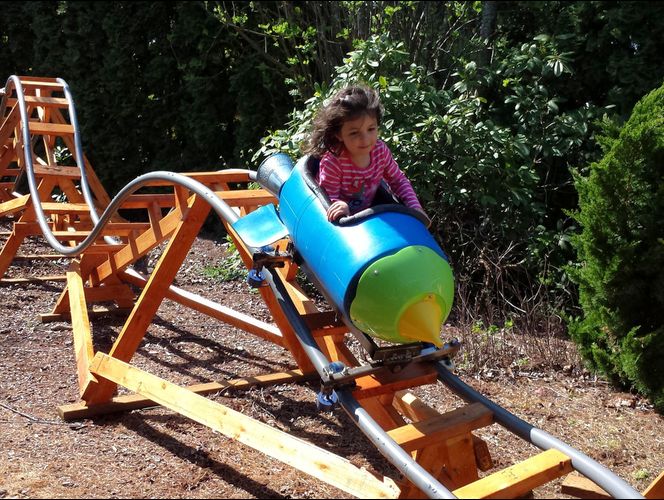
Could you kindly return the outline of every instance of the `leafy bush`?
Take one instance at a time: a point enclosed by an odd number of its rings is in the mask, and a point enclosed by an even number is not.
[[[474,61],[459,60],[454,82],[442,87],[422,67],[411,63],[403,44],[380,35],[358,44],[338,69],[330,86],[319,86],[303,108],[295,110],[286,130],[277,130],[264,139],[260,155],[282,150],[295,158],[300,156],[299,146],[306,139],[315,112],[333,92],[351,83],[363,82],[379,90],[385,109],[385,119],[381,126],[381,136],[391,149],[395,158],[410,179],[433,222],[432,230],[452,257],[458,278],[470,284],[468,294],[494,304],[502,296],[506,301],[491,309],[502,316],[514,311],[509,302],[521,301],[526,294],[523,289],[547,278],[546,261],[563,252],[569,233],[548,210],[558,186],[552,182],[553,177],[566,178],[556,170],[568,171],[564,156],[577,158],[586,146],[590,131],[586,123],[600,112],[591,106],[565,111],[559,108],[552,81],[570,76],[569,61],[556,52],[555,40],[545,36],[518,47],[503,47],[504,52],[491,67],[481,67]],[[498,290],[503,278],[509,285]],[[557,264],[566,262],[564,258],[557,257]],[[548,278],[554,284],[563,279]],[[493,323],[506,317],[490,318]],[[492,95],[490,102],[484,95]]]
[[[573,241],[578,253],[579,264],[571,274],[578,284],[584,316],[571,322],[570,331],[590,365],[606,375],[615,382],[630,385],[650,397],[660,412],[664,410],[664,303],[664,85],[646,96],[635,106],[631,117],[616,136],[614,125],[607,124],[607,135],[602,138],[605,155],[602,160],[591,164],[588,176],[577,175],[576,184],[579,194],[579,209],[575,216],[584,229]]]

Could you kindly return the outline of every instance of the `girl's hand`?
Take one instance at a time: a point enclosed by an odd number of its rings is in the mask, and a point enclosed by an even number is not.
[[[327,211],[327,215],[328,221],[335,221],[342,217],[350,214],[350,210],[348,204],[343,201],[336,201],[330,205]]]

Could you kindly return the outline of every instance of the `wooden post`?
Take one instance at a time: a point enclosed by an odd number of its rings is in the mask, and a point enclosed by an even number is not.
[[[122,330],[118,336],[109,354],[110,356],[123,361],[130,361],[144,336],[146,331],[164,298],[169,287],[178,271],[211,208],[206,201],[195,195],[190,201],[191,207],[185,219],[183,219],[173,234],[167,246]],[[82,398],[90,404],[102,403],[110,400],[116,388],[116,384],[105,379],[98,382],[88,384]]]

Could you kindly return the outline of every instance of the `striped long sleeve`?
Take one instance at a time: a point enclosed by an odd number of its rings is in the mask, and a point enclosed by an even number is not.
[[[340,200],[348,203],[352,213],[368,208],[371,204],[382,179],[386,181],[394,193],[399,196],[406,206],[413,208],[422,208],[410,182],[400,169],[393,158],[389,149],[382,141],[378,141],[371,153],[371,162],[366,168],[357,167],[345,150],[338,157],[329,152],[324,154],[321,159],[319,173],[319,183],[326,191],[332,202]]]

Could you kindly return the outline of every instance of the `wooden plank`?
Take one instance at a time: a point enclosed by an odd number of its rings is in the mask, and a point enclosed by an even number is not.
[[[50,92],[54,89],[62,89],[63,87],[61,83],[58,83],[56,79],[47,77],[19,76],[19,79],[23,88],[32,90],[35,88],[48,88]]]
[[[123,243],[112,244],[100,243],[94,243],[86,249],[84,253],[88,255],[101,254],[106,254],[106,255],[114,253],[121,249],[125,248],[127,245]]]
[[[376,498],[396,498],[399,492],[398,488],[388,477],[381,481],[364,469],[360,469],[344,458],[317,447],[305,441],[246,416],[228,407],[212,401],[189,390],[138,369],[102,353],[98,353],[91,368],[94,373],[147,397],[155,402],[278,460],[357,497]]]
[[[160,208],[171,208],[175,206],[175,198],[173,194],[132,194],[121,205],[120,209],[146,209],[155,204]]]
[[[212,301],[204,297],[171,285],[167,291],[165,298],[169,299],[215,318],[281,346],[284,345],[282,334],[277,327],[261,321],[242,313]],[[142,288],[147,285],[148,280],[132,270],[120,273],[121,278],[134,285]]]
[[[19,255],[15,255],[13,261],[22,261],[43,260],[55,260],[66,259],[70,259],[73,257],[59,254],[23,254]]]
[[[13,135],[15,126],[19,122],[20,118],[20,110],[18,106],[14,106],[11,110],[9,114],[5,117],[0,127],[0,144],[5,145],[8,139]]]
[[[4,202],[0,204],[0,216],[5,217],[13,214],[25,209],[28,204],[30,200],[30,195],[24,195],[17,198]]]
[[[301,370],[290,370],[292,371],[274,373],[239,379],[235,379],[226,381],[201,383],[187,386],[188,390],[202,395],[231,390],[248,390],[256,386],[265,387],[282,384],[296,383],[318,377],[313,374],[304,376]],[[83,402],[60,406],[58,410],[60,417],[66,420],[82,419],[112,413],[157,406],[153,400],[140,394],[130,394],[115,397],[109,402],[89,406]]]
[[[96,270],[96,279],[101,282],[111,275],[123,270],[129,265],[156,247],[173,233],[180,223],[180,211],[173,210],[158,222],[158,227],[148,230],[135,239],[135,247],[127,246],[113,254],[109,259],[98,266]]]
[[[33,283],[37,282],[56,281],[66,281],[66,275],[47,275],[45,276],[37,276],[21,278],[4,278],[0,279],[0,284],[10,285],[10,284]]]
[[[477,467],[479,470],[484,472],[489,470],[493,468],[494,464],[488,448],[487,444],[484,440],[473,434],[472,433],[473,446],[473,450]]]
[[[649,499],[664,498],[664,471],[662,471],[658,477],[647,487],[643,494],[645,498]]]
[[[209,171],[187,172],[181,174],[196,180],[206,185],[209,185],[219,183],[223,184],[228,183],[244,183],[251,182],[249,174],[245,172],[229,171],[220,170],[218,171]]]
[[[157,263],[154,270],[109,353],[110,355],[123,361],[130,361],[144,336],[146,331],[164,298],[167,291],[192,245],[210,210],[210,206],[203,198],[195,196],[186,218],[182,220]],[[99,384],[89,384],[82,397],[90,404],[106,402],[110,400],[115,390],[115,385],[101,380]]]
[[[29,129],[32,134],[57,135],[74,134],[74,129],[73,125],[69,124],[48,123],[44,122],[36,121],[29,121]]]
[[[227,203],[230,207],[239,207],[249,205],[258,205],[275,204],[279,201],[270,193],[264,189],[259,189],[255,190],[245,190],[223,191],[215,191],[216,195]]]
[[[405,425],[405,421],[403,419],[390,404],[386,405],[381,402],[381,397],[374,397],[370,398],[365,398],[361,400],[361,405],[380,426],[384,431],[390,431]]]
[[[14,230],[10,235],[0,250],[0,277],[4,277],[13,260],[14,256],[17,252],[25,237],[20,231],[17,231],[14,225]],[[6,281],[6,279],[1,281]]]
[[[94,356],[93,342],[91,328],[87,311],[87,307],[83,282],[80,273],[80,263],[76,260],[71,263],[67,272],[67,288],[69,296],[70,312],[72,320],[74,352],[76,361],[79,389],[82,392],[89,382],[94,379],[88,368]]]
[[[356,378],[357,387],[353,389],[353,394],[356,399],[377,396],[406,389],[417,386],[431,384],[437,382],[437,373],[433,367],[424,363],[411,363],[399,372],[395,373],[386,370],[382,373]]]
[[[438,442],[467,433],[475,429],[493,424],[493,413],[481,403],[474,403],[438,416],[403,426],[387,432],[395,441],[407,451],[413,451]]]
[[[478,480],[470,484],[452,491],[459,498],[516,498],[527,493],[535,488],[573,471],[570,457],[555,449],[550,449],[515,465]]]
[[[614,498],[597,485],[591,480],[575,472],[566,477],[561,486],[561,493],[578,498],[587,499],[609,499]]]
[[[409,391],[400,391],[395,394],[393,405],[401,412],[410,419],[414,421],[419,421],[430,418],[434,418],[440,415],[435,409],[431,408]],[[479,470],[484,471],[490,470],[493,466],[493,462],[486,442],[477,436],[471,433],[476,465]]]
[[[68,108],[68,103],[67,99],[63,98],[37,96],[25,95],[24,98],[26,103],[30,106],[36,107],[61,108]],[[12,105],[16,103],[17,99],[13,98],[7,100],[8,104]]]
[[[46,214],[90,214],[90,209],[87,204],[83,203],[68,203],[46,202],[42,202],[41,206],[43,210]]]
[[[95,306],[94,306],[86,311],[89,318],[94,318],[111,315],[126,316],[131,312],[131,308]],[[44,313],[38,315],[41,323],[45,323],[61,321],[71,321],[71,313],[66,311],[61,313]]]
[[[79,179],[80,177],[80,171],[77,167],[65,166],[54,166],[34,165],[33,170],[37,177],[44,176],[56,176],[59,180],[64,178]],[[71,193],[68,193],[68,198],[71,198]]]
[[[449,458],[446,465],[446,471],[449,477],[453,479],[456,488],[472,483],[478,479],[478,469],[474,452],[472,435],[469,431],[445,441],[445,444]]]

